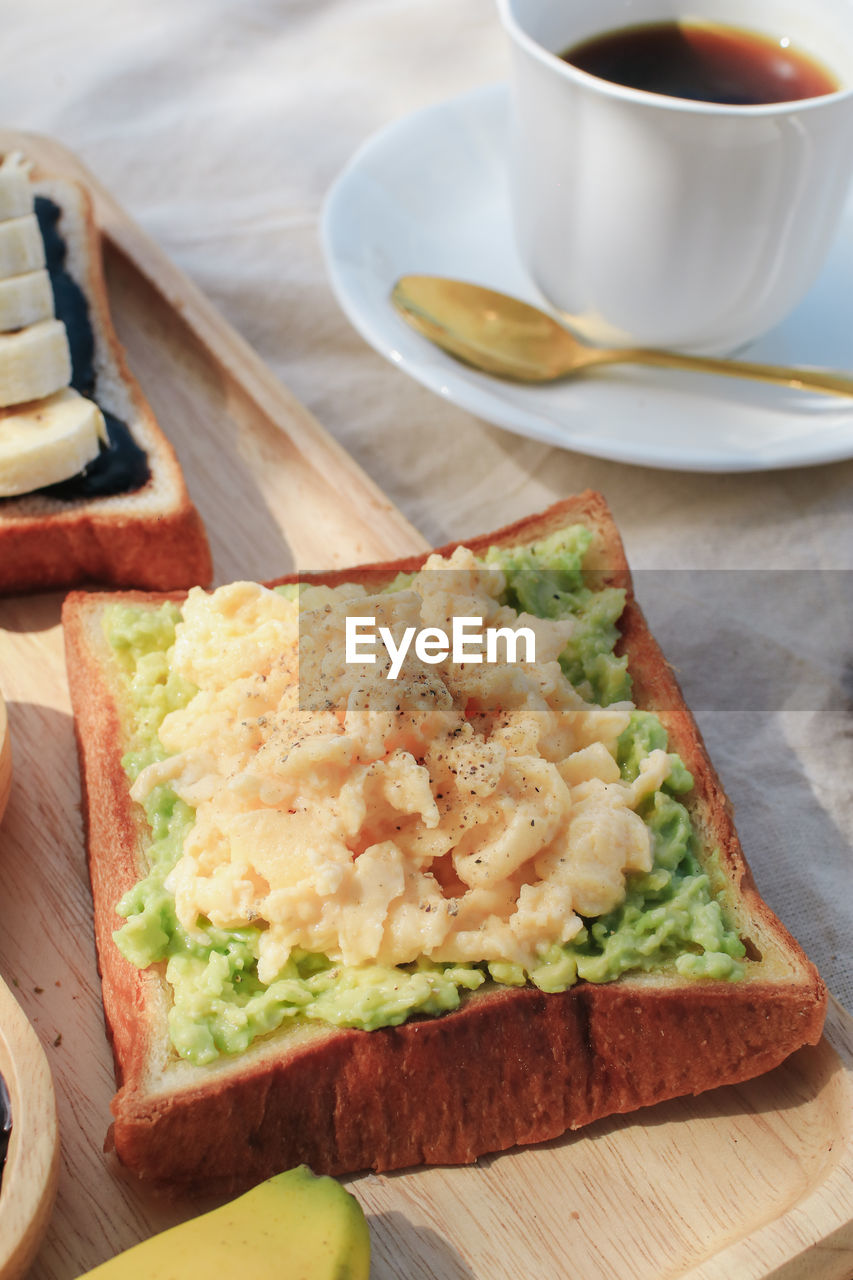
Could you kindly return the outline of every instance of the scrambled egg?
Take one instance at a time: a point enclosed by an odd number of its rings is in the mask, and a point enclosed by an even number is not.
[[[139,801],[165,780],[197,813],[167,887],[174,892],[179,921],[192,936],[205,920],[223,928],[262,923],[258,977],[271,983],[296,947],[345,964],[403,964],[424,956],[437,961],[499,961],[532,967],[554,943],[566,943],[581,929],[581,918],[611,911],[624,897],[626,872],[651,870],[650,832],[635,810],[642,797],[659,788],[671,769],[666,751],[652,750],[632,784],[621,779],[614,752],[633,706],[625,701],[602,709],[584,702],[565,678],[557,661],[574,624],[519,615],[499,602],[504,576],[460,547],[448,561],[434,555],[403,591],[377,595],[357,586],[303,589],[299,602],[249,582],[189,594],[177,632],[172,666],[199,689],[187,706],[166,716],[159,734],[168,757],[142,770],[131,793]],[[483,617],[485,626],[529,626],[536,634],[536,664],[422,663],[410,648],[397,681],[387,680],[388,660],[369,666],[344,662],[346,616],[371,616],[398,636],[406,626],[448,628],[454,616]]]

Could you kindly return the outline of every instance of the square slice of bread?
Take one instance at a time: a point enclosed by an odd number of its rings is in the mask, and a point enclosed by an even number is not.
[[[679,752],[695,781],[686,803],[704,851],[715,850],[728,916],[748,948],[744,976],[736,982],[681,977],[672,968],[625,976],[603,984],[580,982],[561,994],[491,984],[465,997],[459,1010],[373,1031],[296,1024],[267,1035],[241,1054],[202,1067],[177,1059],[166,1034],[169,992],[158,966],[140,972],[120,955],[111,934],[121,924],[114,907],[144,869],[148,831],[140,809],[131,800],[121,762],[124,733],[116,667],[102,629],[103,611],[110,599],[154,605],[162,598],[137,594],[68,596],[63,614],[69,675],[79,746],[96,929],[106,1020],[114,1051],[119,1089],[114,1101],[113,1143],[121,1160],[144,1179],[233,1189],[299,1162],[332,1174],[471,1161],[484,1153],[551,1139],[599,1118],[759,1075],[821,1036],[827,996],[816,970],[758,894],[744,860],[727,801],[691,715],[633,596],[620,538],[601,495],[587,492],[517,524],[464,543],[476,553],[533,542],[565,526],[583,523],[595,534],[586,562],[603,582],[628,588],[619,646],[628,655],[637,705],[657,711],[669,734],[669,750]],[[420,567],[422,556],[371,568],[370,585]],[[359,580],[361,569],[308,576],[331,585]]]
[[[66,246],[66,268],[86,296],[94,337],[95,401],[125,423],[147,455],[150,479],[137,490],[107,496],[64,499],[40,492],[0,500],[0,593],[46,590],[87,583],[155,590],[177,589],[210,582],[212,572],[210,552],[202,519],[189,497],[183,473],[173,449],[131,373],[112,324],[104,278],[99,232],[94,220],[90,196],[79,183],[60,177],[36,176],[33,193],[48,198],[61,209],[58,228]]]

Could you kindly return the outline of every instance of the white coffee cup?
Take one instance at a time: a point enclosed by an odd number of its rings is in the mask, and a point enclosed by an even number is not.
[[[497,0],[511,51],[510,185],[516,240],[524,263],[541,294],[593,342],[677,348],[704,353],[732,352],[774,325],[799,301],[816,277],[836,233],[853,172],[853,0],[749,0],[697,0],[689,9],[673,0]],[[557,55],[603,32],[682,16],[750,29],[781,38],[820,61],[842,87],[836,92],[797,101],[746,107],[692,101],[626,88],[576,69]]]

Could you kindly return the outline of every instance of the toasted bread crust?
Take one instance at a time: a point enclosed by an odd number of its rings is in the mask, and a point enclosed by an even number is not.
[[[211,556],[202,519],[190,499],[178,460],[129,368],[111,320],[99,236],[88,192],[77,182],[41,176],[35,184],[35,191],[52,199],[63,210],[61,227],[68,247],[67,266],[86,296],[95,340],[96,399],[124,420],[147,455],[152,476],[139,491],[96,498],[61,500],[38,493],[0,500],[0,593],[23,592],[92,583],[163,591],[210,582],[212,574]]]
[[[112,940],[116,901],[137,879],[142,835],[120,764],[121,714],[104,674],[104,640],[92,635],[104,599],[78,592],[67,599],[63,618],[83,780],[98,952],[103,978],[105,1014],[120,1086],[114,1102],[113,1142],[120,1159],[144,1179],[233,1190],[297,1162],[338,1175],[367,1168],[386,1170],[424,1163],[465,1163],[485,1153],[550,1139],[602,1117],[749,1078],[776,1066],[798,1047],[820,1039],[827,995],[817,972],[756,892],[744,860],[724,793],[675,680],[632,597],[622,543],[601,495],[586,493],[496,533],[464,542],[475,551],[535,540],[569,523],[585,522],[597,533],[592,558],[606,579],[629,587],[621,643],[629,655],[638,704],[660,709],[671,740],[696,780],[687,804],[708,848],[717,848],[729,905],[756,958],[746,979],[731,983],[642,975],[547,995],[533,989],[489,989],[472,994],[457,1012],[370,1032],[321,1027],[270,1036],[238,1058],[203,1068],[166,1069],[163,983],[157,971],[139,972],[122,958]],[[388,576],[418,568],[425,557],[410,557],[390,565],[369,567]],[[330,583],[357,580],[363,567],[310,577]],[[151,596],[131,593],[120,598],[145,602]]]
[[[117,1096],[114,1141],[119,1157],[143,1178],[228,1190],[301,1162],[335,1176],[366,1169],[384,1171],[424,1164],[465,1164],[484,1154],[555,1138],[601,1118],[750,1078],[777,1066],[793,1047],[819,1039],[822,1020],[803,995],[756,984],[744,995],[711,983],[683,991],[632,988],[617,982],[599,987],[586,983],[554,996],[524,988],[493,991],[438,1019],[421,1019],[375,1032],[339,1031],[318,1038],[300,1051],[179,1093],[134,1098],[127,1087]]]

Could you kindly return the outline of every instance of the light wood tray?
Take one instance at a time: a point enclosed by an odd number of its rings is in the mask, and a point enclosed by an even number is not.
[[[675,1280],[750,1280],[754,1278],[849,1280],[853,1263],[853,1019],[833,1005],[824,1040],[758,1081],[605,1122],[559,1142],[482,1160],[474,1168],[441,1168],[345,1180],[370,1215],[375,1280],[564,1280]],[[39,1280],[68,1280],[134,1242],[189,1215],[194,1206],[157,1197],[129,1181],[102,1150],[115,1082],[102,1019],[79,802],[79,783],[59,624],[59,595],[0,600],[0,686],[7,700],[15,754],[14,783],[0,843],[0,970],[35,1026],[52,1068],[59,1110],[62,1164],[56,1207],[31,1275]],[[18,145],[49,168],[85,177],[96,195],[114,320],[133,369],[173,440],[211,535],[217,579],[273,576],[297,567],[338,565],[420,549],[422,539],[185,279],[68,153],[47,140],[0,134],[0,152]]]

